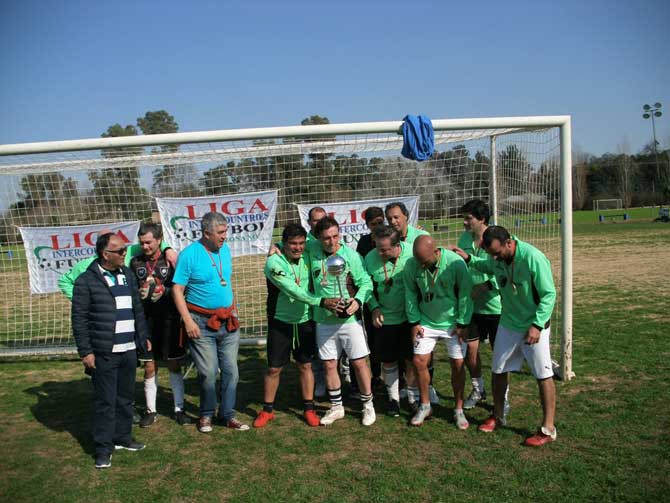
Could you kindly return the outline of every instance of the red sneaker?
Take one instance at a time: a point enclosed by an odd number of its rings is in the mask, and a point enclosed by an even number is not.
[[[557,431],[555,427],[553,432],[548,432],[550,431],[542,426],[534,435],[530,437],[525,440],[524,445],[532,447],[539,447],[544,445],[555,441],[557,437]]]
[[[478,430],[482,432],[489,433],[494,432],[498,425],[498,422],[495,417],[496,416],[490,415],[478,428]]]
[[[260,412],[253,422],[253,426],[256,428],[261,428],[267,425],[275,417],[274,412],[266,412],[265,410],[261,410]]]
[[[313,410],[305,410],[303,414],[305,420],[307,424],[311,427],[318,427],[320,424],[320,419],[316,413],[316,411],[312,409]]]

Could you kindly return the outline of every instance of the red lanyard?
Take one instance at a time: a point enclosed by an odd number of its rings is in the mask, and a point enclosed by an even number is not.
[[[289,260],[289,264],[293,272],[295,278],[295,282],[297,286],[300,286],[301,281],[300,278],[300,273],[299,275],[300,270],[298,269],[297,273],[296,270],[291,262]],[[299,262],[298,265],[299,267]]]
[[[147,273],[147,277],[151,276],[153,273],[157,265],[157,263],[160,258],[160,253],[157,258],[153,261],[147,260],[146,263]]]

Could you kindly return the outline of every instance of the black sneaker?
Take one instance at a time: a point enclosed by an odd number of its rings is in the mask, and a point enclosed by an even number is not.
[[[95,459],[95,469],[103,469],[111,467],[112,454],[103,453],[101,454],[96,454]]]
[[[175,412],[175,421],[180,425],[188,425],[192,423],[191,419],[184,413],[185,412],[180,410]]]
[[[133,439],[130,443],[123,445],[115,445],[115,450],[121,450],[138,451],[142,450],[146,447],[145,444],[140,443],[134,440]]]
[[[155,412],[148,412],[141,418],[140,423],[139,422],[140,427],[145,428],[151,426],[156,421],[157,417],[157,413]]]
[[[386,415],[390,417],[399,417],[400,415],[400,406],[398,401],[394,400],[389,400],[387,408]]]

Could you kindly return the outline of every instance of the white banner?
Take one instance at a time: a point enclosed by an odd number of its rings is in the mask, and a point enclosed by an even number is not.
[[[233,257],[247,255],[266,254],[271,242],[277,206],[277,190],[272,191],[191,198],[156,198],[166,243],[178,251],[201,238],[201,217],[208,212],[218,212],[223,214],[228,222],[227,242]]]
[[[309,232],[308,214],[310,209],[316,206],[324,208],[328,215],[336,219],[340,226],[340,231],[343,240],[349,248],[356,249],[360,236],[370,232],[365,223],[364,213],[367,208],[374,206],[384,209],[387,204],[394,202],[402,202],[406,207],[409,214],[409,225],[417,226],[418,217],[419,196],[404,196],[400,197],[381,199],[374,199],[339,203],[305,204],[297,204],[302,226]]]
[[[23,242],[28,266],[31,293],[40,294],[50,293],[59,291],[57,284],[59,277],[70,270],[76,263],[95,255],[95,244],[100,231],[111,231],[118,235],[127,245],[135,243],[140,221],[73,226],[47,227],[19,227]]]

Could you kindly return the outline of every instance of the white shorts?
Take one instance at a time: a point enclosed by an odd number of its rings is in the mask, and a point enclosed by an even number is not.
[[[360,322],[358,321],[352,323],[332,324],[327,324],[317,323],[316,328],[316,339],[320,360],[335,360],[339,358],[344,349],[349,359],[353,360],[365,357],[370,353],[363,328]]]
[[[521,370],[524,359],[527,363],[534,377],[541,380],[554,376],[550,351],[550,328],[546,328],[541,331],[539,341],[534,345],[526,344],[525,339],[528,333],[515,332],[500,325],[497,330],[491,368],[493,373],[498,374]]]
[[[438,339],[445,339],[449,358],[454,359],[464,359],[466,352],[467,342],[460,342],[457,336],[453,335],[455,330],[453,327],[447,330],[439,330],[430,328],[423,326],[424,333],[423,337],[417,339],[414,345],[414,355],[423,355],[431,353],[434,349]]]

